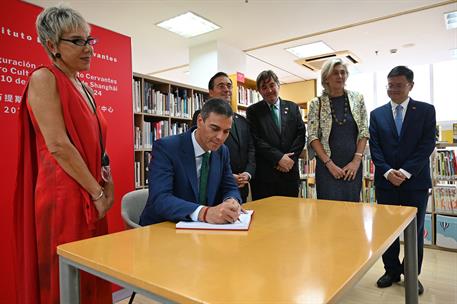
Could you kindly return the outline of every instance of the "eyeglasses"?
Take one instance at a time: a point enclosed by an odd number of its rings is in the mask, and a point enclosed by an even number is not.
[[[232,89],[232,83],[220,83],[215,86],[218,87],[220,89],[226,88],[230,90]]]
[[[386,89],[389,90],[400,90],[404,89],[410,85],[410,83],[405,83],[407,84],[390,84],[386,85]]]
[[[97,43],[97,39],[92,37],[90,37],[85,40],[85,39],[78,38],[72,39],[68,39],[60,38],[60,40],[70,42],[78,46],[84,46],[88,45],[93,46]]]

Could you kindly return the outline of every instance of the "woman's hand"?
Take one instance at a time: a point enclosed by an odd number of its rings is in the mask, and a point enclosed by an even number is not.
[[[330,161],[325,165],[329,171],[335,179],[340,179],[345,177],[345,172],[340,167],[333,163],[333,161]]]
[[[358,157],[357,159],[354,159],[345,166],[344,166],[342,170],[344,171],[344,180],[354,180],[356,176],[358,170],[360,166],[361,161]]]
[[[114,185],[112,181],[113,180],[110,181],[105,183],[103,192],[104,192],[103,196],[99,199],[94,201],[94,204],[97,210],[99,215],[99,219],[101,219],[105,216],[107,212],[112,206],[114,202]]]

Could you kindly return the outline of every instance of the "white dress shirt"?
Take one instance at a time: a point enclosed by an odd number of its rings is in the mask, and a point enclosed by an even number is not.
[[[198,180],[200,180],[200,171],[202,163],[202,158],[204,153],[208,152],[211,153],[211,151],[205,151],[198,143],[195,137],[195,134],[196,130],[194,130],[191,135],[192,143],[193,145],[196,164],[197,176]],[[199,205],[195,210],[190,216],[191,220],[194,221],[198,221],[198,217],[200,210],[205,206]]]
[[[407,99],[399,104],[396,103],[391,100],[390,102],[393,118],[395,120],[397,106],[401,105],[403,108],[402,117],[402,121],[404,121],[404,120],[409,102],[410,100],[409,96]],[[411,177],[411,173],[401,168],[398,170],[405,175],[407,179],[410,179]],[[388,179],[388,176],[393,169],[389,169],[384,175],[385,178]]]

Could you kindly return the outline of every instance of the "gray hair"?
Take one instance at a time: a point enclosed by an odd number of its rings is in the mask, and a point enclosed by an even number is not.
[[[348,76],[349,72],[346,64],[344,64],[343,60],[340,58],[334,58],[327,60],[323,65],[321,72],[321,83],[324,89],[327,93],[329,89],[327,84],[326,83],[326,79],[333,71],[336,65],[342,65]]]
[[[75,10],[63,5],[58,5],[58,6],[46,8],[38,16],[36,20],[36,29],[40,42],[51,57],[54,59],[54,55],[51,53],[46,44],[48,40],[56,44],[58,43],[64,32],[75,31],[81,29],[88,34],[90,33],[90,27],[80,13]]]

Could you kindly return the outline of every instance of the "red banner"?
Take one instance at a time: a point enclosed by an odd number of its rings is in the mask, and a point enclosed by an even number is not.
[[[24,86],[31,71],[36,67],[49,64],[50,60],[38,40],[35,29],[35,18],[43,9],[33,5],[13,0],[8,0],[3,2],[0,14],[0,138],[2,149],[0,163],[0,182],[1,186],[0,199],[0,243],[4,247],[0,252],[0,268],[5,275],[0,276],[0,303],[15,303],[14,270],[11,263],[14,253],[12,246],[12,196],[15,184],[17,153],[17,125],[18,111]],[[124,226],[120,214],[120,199],[125,193],[134,189],[133,167],[134,169],[133,135],[131,41],[129,37],[92,25],[92,36],[98,39],[90,71],[79,73],[80,79],[93,89],[96,95],[97,106],[103,111],[108,124],[107,150],[110,156],[115,184],[115,204],[108,214],[110,233],[122,230]]]

